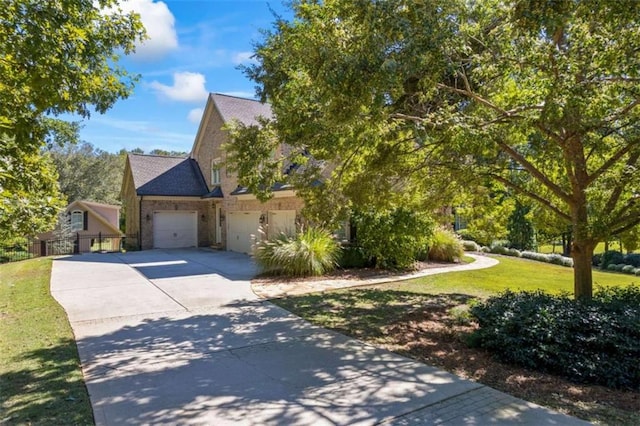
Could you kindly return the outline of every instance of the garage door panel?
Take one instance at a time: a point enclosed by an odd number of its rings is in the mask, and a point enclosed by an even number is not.
[[[296,225],[295,221],[296,215],[296,210],[278,210],[269,212],[269,237],[271,238],[276,236],[281,233],[284,233],[288,235],[294,235],[296,231]]]
[[[254,237],[259,235],[260,218],[261,212],[257,211],[238,211],[227,214],[228,225],[227,242],[227,250],[242,253],[251,253],[252,246]]]
[[[172,211],[170,212],[154,212],[153,221],[154,248],[176,248],[193,247],[197,246],[197,212],[193,211],[186,212],[180,211]]]

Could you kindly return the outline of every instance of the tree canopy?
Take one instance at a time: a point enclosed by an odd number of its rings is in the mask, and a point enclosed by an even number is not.
[[[0,222],[13,224],[5,232],[37,232],[45,229],[55,222],[57,211],[62,203],[52,164],[41,156],[41,149],[46,139],[62,129],[53,117],[63,114],[73,114],[87,119],[93,110],[99,113],[105,112],[119,99],[126,98],[130,93],[136,78],[117,65],[119,54],[132,53],[136,41],[145,35],[138,16],[133,13],[126,14],[119,11],[116,0],[87,1],[83,0],[42,1],[36,0],[5,0],[0,11],[0,135],[3,141],[0,158]]]
[[[58,181],[61,191],[69,202],[77,200],[86,200],[111,204],[118,204],[126,155],[124,150],[119,153],[111,153],[98,149],[88,142],[68,142],[61,145],[56,144],[47,149],[47,154],[55,166],[58,176]]]
[[[261,137],[239,125],[232,131],[238,148],[231,147],[231,161],[237,149],[269,151],[282,142],[292,147],[292,154],[325,162],[333,167],[326,181],[328,187],[338,181],[342,194],[370,201],[401,189],[418,194],[441,177],[437,170],[448,172],[447,183],[489,178],[535,201],[572,228],[576,297],[592,297],[591,256],[598,241],[639,225],[640,219],[640,19],[640,2],[633,0],[606,0],[595,2],[572,0],[489,0],[478,2],[455,0],[414,1],[329,0],[325,1],[293,1],[294,18],[290,21],[279,19],[256,47],[256,63],[245,70],[256,83],[260,98],[271,103],[275,118],[262,124]],[[256,156],[249,172],[238,174],[258,192],[265,181],[288,178],[278,168],[268,167],[274,160]],[[256,140],[262,142],[253,149],[249,145]]]

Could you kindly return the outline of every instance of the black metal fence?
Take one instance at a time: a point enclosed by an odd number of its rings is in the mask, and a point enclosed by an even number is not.
[[[139,238],[138,234],[127,235],[111,234],[104,234],[100,233],[93,235],[82,235],[78,233],[67,238],[43,240],[35,239],[29,239],[7,246],[0,245],[0,263],[5,263],[43,256],[62,255],[96,252],[116,252],[124,249],[129,250],[136,250],[139,246]]]

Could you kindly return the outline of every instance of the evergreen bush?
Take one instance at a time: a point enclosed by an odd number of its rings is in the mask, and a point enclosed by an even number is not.
[[[632,253],[624,255],[622,263],[626,264],[627,265],[631,265],[635,267],[640,268],[640,253]]]
[[[616,388],[640,390],[640,286],[631,286],[624,288],[597,289],[592,300],[574,300],[565,295],[556,296],[540,292],[506,292],[471,307],[470,312],[479,324],[479,328],[468,341],[489,350],[500,360],[533,369],[565,376],[577,382],[598,384]]]
[[[428,245],[433,232],[434,224],[430,217],[414,210],[401,207],[388,212],[372,211],[357,211],[353,213],[351,219],[356,228],[356,245],[362,248],[365,258],[370,259],[376,267],[387,269],[406,269],[412,266],[420,252]]]
[[[624,256],[621,252],[614,250],[605,251],[602,255],[600,266],[603,269],[608,269],[609,264],[619,264],[623,263]]]
[[[350,245],[346,246],[343,246],[340,252],[338,259],[338,265],[342,268],[362,268],[372,266],[374,266],[371,259],[367,257],[367,256],[363,248],[356,245]]]

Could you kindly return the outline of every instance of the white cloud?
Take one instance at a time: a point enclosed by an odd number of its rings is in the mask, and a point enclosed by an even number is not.
[[[200,123],[204,110],[203,108],[197,108],[190,110],[187,116],[188,120],[193,123]]]
[[[173,74],[173,86],[168,86],[156,81],[150,83],[151,88],[155,90],[157,94],[165,97],[171,100],[186,102],[202,102],[207,98],[208,92],[205,88],[205,76],[199,73],[185,72],[177,72]]]
[[[137,12],[146,30],[147,39],[137,43],[136,53],[132,57],[144,61],[150,61],[158,59],[178,47],[178,38],[175,26],[175,18],[165,3],[161,1],[156,2],[153,0],[129,0],[121,3],[120,6],[123,12]]]
[[[245,51],[241,52],[238,52],[232,55],[232,62],[237,65],[250,63],[254,63],[256,62],[254,58],[253,57],[254,53],[250,51]]]

